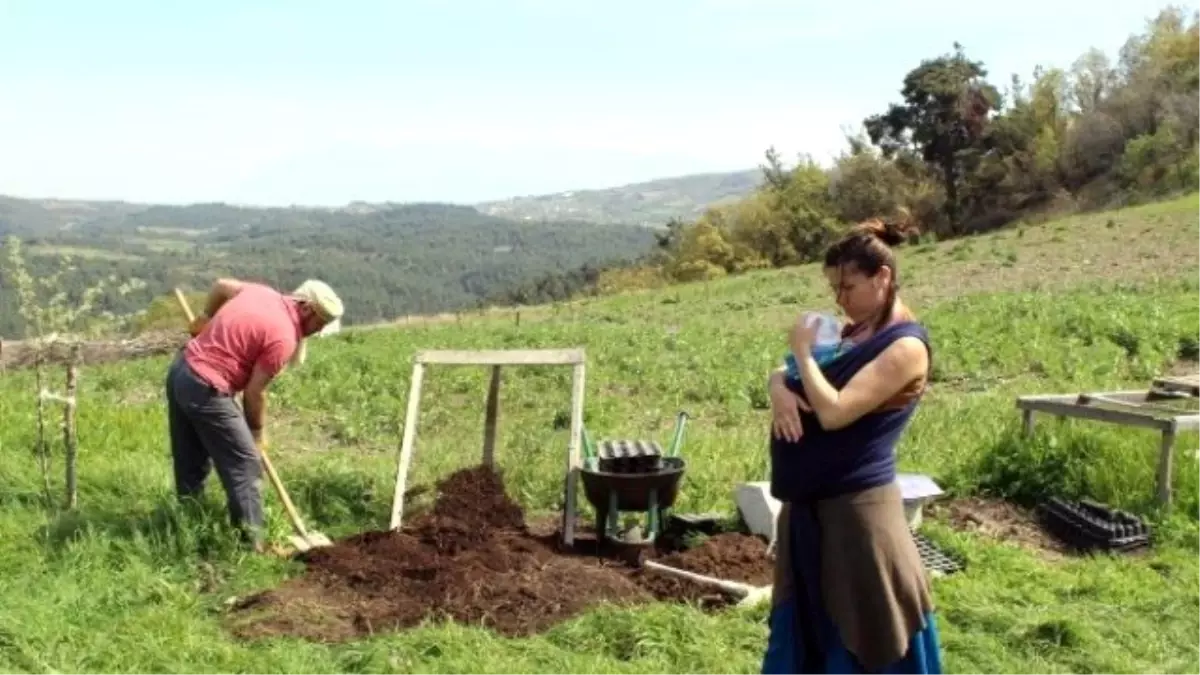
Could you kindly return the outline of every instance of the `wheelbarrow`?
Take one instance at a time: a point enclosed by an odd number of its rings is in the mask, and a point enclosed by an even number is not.
[[[582,443],[585,457],[580,473],[586,498],[595,510],[598,549],[606,543],[640,548],[651,545],[663,529],[664,512],[674,506],[687,462],[679,455],[688,414],[681,410],[677,415],[674,436],[665,454],[658,442],[641,440],[602,440],[597,448],[585,427],[582,431]],[[646,522],[645,533],[637,525],[629,525],[621,532],[618,523],[621,511],[644,513]]]

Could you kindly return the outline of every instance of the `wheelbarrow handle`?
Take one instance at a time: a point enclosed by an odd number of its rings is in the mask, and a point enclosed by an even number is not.
[[[592,459],[597,457],[596,449],[588,432],[586,426],[581,427],[582,447],[585,458]]]
[[[677,415],[676,426],[674,436],[669,447],[667,455],[670,457],[678,456],[682,441],[684,429],[687,419],[691,416],[685,411],[681,410]]]

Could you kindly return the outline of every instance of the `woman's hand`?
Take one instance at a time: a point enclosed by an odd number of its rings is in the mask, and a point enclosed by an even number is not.
[[[811,316],[807,313],[803,313],[796,321],[790,330],[788,340],[793,355],[798,359],[808,356],[815,341],[819,325],[818,321],[814,320],[810,322]]]
[[[772,428],[774,436],[792,442],[796,442],[801,438],[803,431],[799,411],[808,412],[812,410],[805,401],[785,386],[782,372],[776,372],[771,375],[769,386],[769,391],[773,417]]]

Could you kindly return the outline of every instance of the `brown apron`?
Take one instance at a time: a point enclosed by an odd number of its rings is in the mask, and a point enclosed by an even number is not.
[[[934,608],[926,572],[906,521],[899,487],[894,483],[817,502],[817,518],[820,526],[821,586],[825,608],[847,649],[868,669],[879,669],[903,657],[914,634],[923,628],[925,615]],[[792,577],[789,526],[790,504],[783,503],[777,524],[773,596],[773,607],[790,599],[795,591]]]

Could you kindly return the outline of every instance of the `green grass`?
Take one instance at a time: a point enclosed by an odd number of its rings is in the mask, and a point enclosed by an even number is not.
[[[1174,507],[1163,513],[1153,507],[1155,434],[1082,421],[1040,421],[1034,439],[1021,439],[1014,396],[1140,386],[1194,349],[1200,313],[1196,275],[1197,197],[909,249],[902,254],[903,293],[931,329],[935,348],[935,384],[898,451],[903,470],[927,472],[954,495],[997,494],[1025,500],[1051,489],[1067,497],[1085,494],[1151,516],[1161,536],[1155,550],[1140,556],[1050,559],[1031,549],[927,520],[929,536],[968,561],[967,571],[935,582],[947,668],[951,672],[1177,672],[1197,670],[1200,587],[1197,540],[1198,477],[1195,433],[1179,437]],[[240,643],[222,629],[222,604],[232,596],[273,585],[299,569],[283,561],[242,556],[229,543],[218,484],[201,513],[181,513],[170,506],[171,477],[161,393],[165,359],[83,370],[79,422],[81,450],[80,511],[48,518],[40,506],[41,480],[33,453],[33,375],[9,372],[0,381],[0,661],[3,671],[476,672],[757,672],[766,633],[762,609],[706,615],[689,607],[660,605],[633,610],[598,609],[535,638],[511,641],[472,627],[432,625],[349,644],[323,645],[292,640]],[[779,362],[785,348],[783,329],[798,310],[830,304],[818,269],[805,267],[522,312],[521,325],[501,314],[392,330],[352,332],[314,343],[306,367],[281,379],[271,400],[273,456],[304,516],[333,537],[387,524],[412,355],[420,348],[586,347],[588,358],[586,422],[594,437],[623,434],[668,440],[677,409],[693,414],[682,452],[691,462],[678,508],[731,510],[735,483],[767,478],[765,372]],[[550,512],[559,502],[571,384],[568,368],[508,368],[502,390],[498,458],[513,496],[532,512]],[[479,459],[487,369],[433,366],[427,375],[411,482],[426,483]],[[273,532],[281,537],[288,529],[273,493],[268,500]],[[61,455],[55,455],[54,486],[61,491]],[[58,444],[55,410],[50,433]]]

